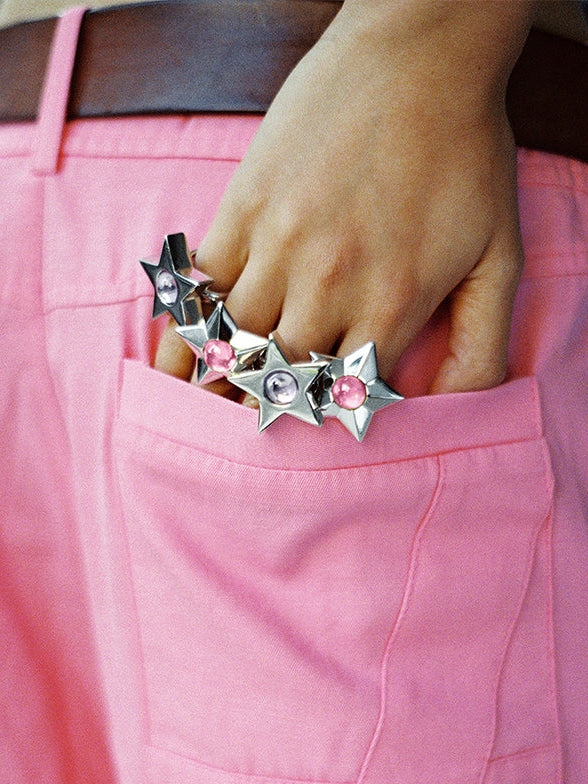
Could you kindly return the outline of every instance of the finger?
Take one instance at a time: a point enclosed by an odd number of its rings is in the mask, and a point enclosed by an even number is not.
[[[226,398],[238,402],[241,398],[243,394],[241,390],[233,385],[227,378],[222,378],[206,384],[204,388],[205,390]],[[197,376],[195,371],[192,377],[192,384],[197,384]]]
[[[441,365],[429,389],[431,394],[487,389],[498,385],[504,380],[507,369],[507,359],[512,309],[523,260],[522,249],[516,241],[508,240],[497,244],[485,254],[483,259],[469,276],[455,289],[450,298],[450,327],[448,353]]]
[[[157,350],[154,367],[158,370],[184,380],[190,380],[192,375],[195,363],[195,355],[189,347],[175,331],[176,323],[171,317],[164,331]]]
[[[380,295],[380,300],[387,299],[387,305],[378,309],[370,309],[358,314],[355,322],[344,335],[337,352],[337,356],[346,357],[368,342],[375,342],[379,376],[385,380],[389,379],[396,364],[404,352],[420,332],[430,317],[437,304],[436,300],[424,297],[417,289],[416,284],[410,285],[407,279],[400,287],[401,294],[391,291]]]
[[[259,409],[259,400],[249,393],[246,393],[241,403],[243,406],[254,409]]]
[[[407,337],[405,341],[399,342],[397,333],[393,340],[385,336],[378,337],[371,331],[367,330],[362,326],[346,334],[337,352],[337,356],[343,358],[348,356],[369,342],[374,342],[378,366],[378,375],[385,380],[389,378],[396,363],[400,357],[404,348],[408,346],[413,336]]]
[[[265,337],[275,328],[281,312],[285,285],[285,276],[278,269],[266,267],[262,260],[250,258],[244,270],[232,289],[224,304],[240,329]]]
[[[246,264],[248,255],[248,224],[237,205],[233,205],[232,200],[223,200],[212,224],[197,250],[195,262],[196,267],[215,281],[211,287],[217,291],[229,291],[237,280]]]
[[[324,354],[332,354],[338,344],[342,330],[342,324],[339,304],[343,298],[336,295],[329,296],[327,292],[302,292],[296,287],[292,287],[285,299],[279,321],[276,328],[280,343],[289,360],[293,362],[309,362],[311,351]]]

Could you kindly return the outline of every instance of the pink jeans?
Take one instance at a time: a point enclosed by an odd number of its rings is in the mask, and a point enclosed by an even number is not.
[[[9,784],[579,784],[588,782],[588,533],[587,374],[588,167],[571,160],[520,150],[519,195],[527,264],[516,302],[508,382],[488,392],[421,397],[445,344],[444,317],[431,324],[404,358],[394,381],[409,399],[378,413],[364,442],[358,445],[336,421],[317,429],[284,417],[259,437],[255,412],[149,368],[161,325],[151,321],[152,289],[137,259],[159,253],[164,234],[184,231],[195,248],[210,223],[224,188],[258,127],[259,117],[199,116],[62,122],[80,13],[74,10],[61,20],[38,124],[0,127],[0,248],[2,439],[0,517],[0,772]]]

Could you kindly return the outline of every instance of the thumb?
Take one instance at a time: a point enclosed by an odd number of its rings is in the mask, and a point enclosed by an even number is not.
[[[448,354],[442,363],[429,389],[430,394],[480,390],[499,385],[505,378],[507,367],[508,347],[513,304],[522,266],[523,256],[520,242],[511,243],[507,251],[504,243],[487,252],[475,268],[450,295],[450,326]]]

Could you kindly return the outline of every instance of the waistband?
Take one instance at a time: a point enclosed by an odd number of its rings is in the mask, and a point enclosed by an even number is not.
[[[82,21],[67,108],[68,119],[158,114],[231,113],[264,113],[293,67],[318,39],[341,7],[341,0],[194,0],[185,3],[168,0],[85,12]],[[533,29],[510,79],[507,97],[507,108],[517,145],[588,161],[588,105],[585,88],[588,81],[588,46]],[[47,63],[57,23],[56,18],[18,24],[0,31],[0,123],[30,122],[37,117]]]
[[[82,22],[68,108],[69,118],[165,113],[236,112],[264,112],[290,71],[317,40],[341,7],[341,0],[195,0],[180,2],[167,0],[87,11]],[[49,19],[15,25],[0,31],[0,72],[3,76],[0,92],[0,122],[29,121],[35,118],[46,66],[57,20]]]

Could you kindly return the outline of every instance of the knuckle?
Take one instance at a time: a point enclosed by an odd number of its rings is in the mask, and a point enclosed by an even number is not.
[[[410,318],[415,309],[421,310],[424,292],[417,278],[410,270],[405,270],[400,274],[396,274],[392,280],[379,285],[374,295],[381,302],[377,312],[377,317],[387,331],[391,331]]]
[[[334,246],[324,248],[313,254],[313,272],[317,286],[325,292],[330,292],[339,286],[351,283],[355,277],[356,256],[351,250],[343,246]]]

